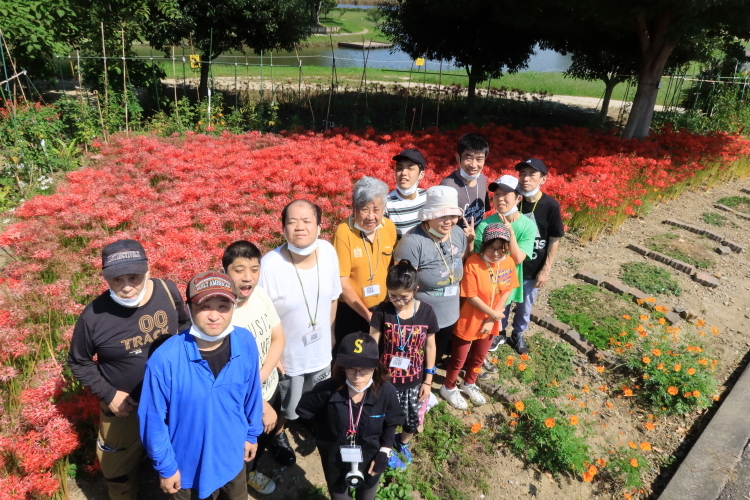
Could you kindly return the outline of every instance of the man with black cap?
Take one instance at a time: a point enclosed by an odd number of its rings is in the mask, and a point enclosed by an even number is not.
[[[418,187],[419,182],[424,178],[426,165],[426,161],[421,153],[415,149],[405,149],[392,158],[395,162],[396,189],[389,194],[386,204],[386,212],[385,216],[395,224],[397,233],[399,239],[407,232],[421,222],[418,216],[419,210],[423,209],[426,199],[425,190]]]
[[[504,223],[510,232],[510,256],[516,264],[516,272],[519,283],[523,283],[523,275],[524,263],[532,254],[534,241],[537,231],[535,224],[529,218],[521,216],[517,206],[521,199],[518,179],[510,175],[503,175],[497,181],[490,184],[488,188],[493,195],[492,200],[497,213],[484,220],[476,229],[475,252],[479,252],[483,241],[483,233],[488,224],[495,223]],[[510,313],[511,306],[514,302],[518,304],[523,302],[523,292],[522,287],[517,287],[511,294],[502,319],[500,333],[493,341],[491,351],[496,350],[499,345],[505,343],[506,339],[505,331]],[[526,327],[518,328],[514,322],[511,338],[511,344],[519,354],[526,354],[528,350],[523,335]],[[490,372],[498,371],[492,363],[485,363],[485,369]]]
[[[102,274],[110,288],[88,305],[80,316],[75,326],[68,358],[68,362],[73,375],[100,399],[101,410],[96,452],[107,484],[109,496],[113,500],[135,500],[137,492],[136,471],[144,453],[138,431],[137,408],[147,359],[157,346],[171,335],[191,325],[181,296],[175,284],[169,281],[150,279],[148,262],[144,248],[138,241],[128,239],[116,241],[105,246],[102,252]]]
[[[220,495],[229,500],[247,500],[245,463],[254,459],[257,449],[257,439],[264,429],[262,421],[263,404],[259,368],[259,356],[254,336],[247,330],[231,323],[237,296],[235,285],[226,274],[215,272],[202,272],[190,280],[186,293],[193,326],[167,340],[147,363],[139,412],[141,438],[160,478],[160,487],[172,500],[215,499]]]
[[[340,343],[331,378],[317,384],[313,389],[302,396],[297,407],[298,416],[311,422],[331,500],[349,500],[349,486],[356,486],[356,500],[375,500],[381,472],[386,470],[395,439],[396,426],[405,424],[405,418],[395,389],[387,379],[387,371],[381,366],[378,345],[373,337],[363,332],[355,332],[344,337]]]

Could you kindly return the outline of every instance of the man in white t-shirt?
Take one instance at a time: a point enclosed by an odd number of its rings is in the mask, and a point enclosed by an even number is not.
[[[392,158],[396,162],[395,171],[396,189],[389,194],[386,204],[386,217],[392,221],[396,227],[397,235],[399,239],[410,230],[421,222],[418,216],[419,212],[424,206],[426,199],[425,190],[417,188],[419,183],[425,175],[426,162],[422,154],[417,149],[405,149]]]
[[[280,422],[297,419],[296,408],[302,394],[312,389],[315,384],[330,377],[331,351],[333,344],[332,324],[336,314],[337,301],[342,291],[339,273],[339,263],[335,249],[329,242],[319,239],[322,212],[320,207],[306,200],[295,200],[282,209],[282,224],[287,243],[266,254],[261,260],[259,285],[268,293],[281,320],[286,342],[281,358],[279,388],[281,403]],[[285,433],[281,432],[274,440],[273,446],[293,452]]]
[[[278,414],[280,410],[280,398],[278,392],[279,373],[277,369],[285,344],[284,334],[280,319],[267,292],[257,285],[260,273],[261,252],[256,245],[247,241],[236,241],[225,249],[222,259],[223,271],[233,280],[237,293],[237,301],[232,320],[233,324],[247,329],[253,334],[258,348],[260,373],[263,403],[263,420],[264,432],[258,438],[258,450],[254,460],[247,464],[247,484],[260,493],[269,494],[275,490],[276,485],[272,479],[256,470],[258,462],[266,447],[283,432],[283,427],[278,425]],[[273,455],[283,466],[294,461],[294,454],[282,447],[273,447]]]

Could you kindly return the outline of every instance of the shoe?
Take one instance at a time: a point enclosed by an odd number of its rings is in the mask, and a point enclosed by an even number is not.
[[[296,461],[296,455],[289,442],[285,431],[282,431],[281,433],[273,437],[270,444],[269,449],[277,463],[282,466],[288,466],[294,464]]]
[[[276,485],[274,481],[269,477],[259,472],[252,471],[247,474],[247,484],[253,488],[256,491],[262,494],[269,494],[275,492]]]
[[[493,352],[498,349],[499,346],[504,344],[506,343],[506,339],[505,332],[501,331],[498,335],[493,338],[489,351],[489,352]]]
[[[519,355],[524,354],[528,354],[529,350],[525,342],[523,335],[519,335],[513,338],[513,342],[512,345],[515,350]]]
[[[485,371],[486,372],[493,373],[497,373],[498,371],[497,367],[495,365],[492,361],[492,356],[488,355],[483,362],[482,366]]]
[[[478,387],[474,384],[466,384],[464,381],[460,386],[460,390],[468,395],[472,403],[477,406],[486,404],[486,399],[481,393]]]
[[[477,376],[478,380],[482,380],[482,381],[491,379],[493,374],[489,372],[485,371],[482,372],[482,373]]]
[[[396,437],[396,450],[403,458],[403,462],[407,465],[411,464],[413,460],[412,455],[410,451],[410,442],[405,444],[401,442],[401,436],[399,433]]]
[[[388,465],[389,468],[397,469],[402,470],[406,469],[407,465],[402,461],[396,452],[392,451],[389,458]]]
[[[440,395],[452,406],[460,410],[464,410],[468,408],[468,405],[464,398],[461,395],[461,391],[457,387],[453,389],[448,389],[443,385],[440,389]]]

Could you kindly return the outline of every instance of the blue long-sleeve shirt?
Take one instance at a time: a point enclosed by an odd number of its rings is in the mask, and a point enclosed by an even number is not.
[[[205,498],[234,478],[243,466],[245,440],[252,444],[263,431],[262,416],[263,405],[262,401],[257,347],[253,335],[244,328],[235,327],[235,331],[228,336],[231,352],[229,361],[216,378],[202,357],[192,335],[187,330],[167,340],[152,356],[147,363],[138,412],[141,438],[157,472],[164,478],[172,477],[179,469],[181,477],[181,488],[197,490],[199,498]]]

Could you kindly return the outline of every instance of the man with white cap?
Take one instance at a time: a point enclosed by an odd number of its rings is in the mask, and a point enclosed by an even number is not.
[[[284,234],[287,243],[267,253],[261,260],[261,270],[259,284],[268,293],[281,320],[286,342],[281,358],[279,386],[281,405],[278,425],[283,426],[285,421],[298,419],[296,408],[302,394],[312,389],[317,383],[330,377],[333,341],[335,337],[332,327],[336,316],[338,299],[342,292],[339,262],[335,248],[328,242],[320,239],[322,211],[320,207],[306,200],[295,200],[283,208],[281,216]],[[286,433],[282,431],[271,440],[270,451],[280,465],[290,465],[296,461],[295,453],[288,440]]]
[[[537,232],[536,226],[528,217],[522,217],[518,209],[518,205],[522,197],[520,193],[518,179],[510,175],[503,175],[497,181],[490,184],[488,188],[493,195],[492,199],[496,213],[484,220],[476,229],[476,237],[474,243],[475,251],[479,252],[483,239],[483,232],[488,224],[501,222],[507,226],[511,233],[510,246],[510,255],[516,264],[516,272],[519,283],[523,283],[523,263],[532,255],[534,242]],[[490,350],[495,350],[501,344],[505,342],[506,336],[505,332],[512,303],[524,303],[523,287],[517,287],[511,294],[501,324],[501,331]],[[526,354],[528,350],[523,335],[528,323],[528,318],[525,324],[516,316],[519,321],[514,321],[512,334],[510,341],[515,350],[520,354]],[[485,368],[488,372],[495,371],[493,363],[485,363]]]
[[[190,280],[186,293],[193,326],[166,341],[147,362],[141,401],[138,412],[141,438],[160,478],[161,489],[173,500],[216,499],[219,495],[230,500],[247,500],[245,462],[253,460],[257,449],[257,438],[263,431],[262,415],[263,405],[259,368],[259,355],[254,337],[248,330],[231,324],[237,295],[233,281],[226,274],[215,272],[202,272]]]
[[[102,274],[109,288],[86,307],[75,325],[68,360],[72,374],[100,399],[100,409],[96,453],[101,466],[111,500],[135,500],[137,496],[137,466],[144,456],[144,449],[139,435],[137,409],[147,359],[164,340],[191,325],[180,293],[175,284],[169,281],[150,278],[149,265],[144,247],[137,240],[125,239],[107,244],[102,251]]]
[[[463,218],[463,209],[458,206],[458,193],[454,188],[446,186],[435,186],[427,190],[425,204],[420,213],[421,224],[415,227],[400,240],[394,252],[394,261],[408,260],[418,271],[419,287],[415,297],[430,304],[436,313],[440,330],[436,333],[436,361],[439,361],[450,340],[454,324],[458,320],[460,307],[459,284],[463,274],[463,261],[469,254],[475,237],[473,225]],[[466,228],[462,229],[456,225],[461,218],[466,224]]]

